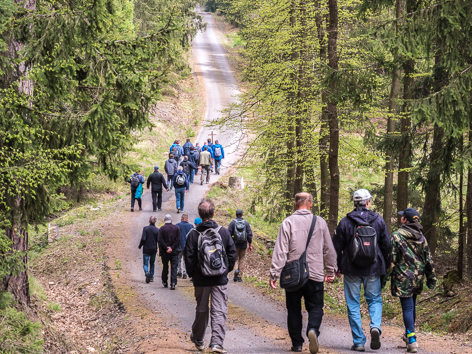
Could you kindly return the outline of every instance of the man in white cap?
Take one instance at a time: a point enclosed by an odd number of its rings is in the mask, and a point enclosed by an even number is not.
[[[170,289],[174,290],[177,283],[177,275],[178,257],[181,250],[181,236],[179,227],[172,224],[172,218],[170,214],[166,214],[164,218],[165,223],[159,230],[159,249],[163,265],[162,276],[163,287],[168,288],[169,261],[171,265],[170,273],[171,285]]]
[[[365,351],[366,337],[363,332],[360,309],[360,300],[361,286],[364,285],[364,295],[367,302],[371,321],[370,326],[371,341],[370,348],[375,350],[381,347],[380,339],[382,316],[381,278],[386,272],[390,265],[390,252],[391,246],[389,232],[382,217],[369,209],[372,197],[369,191],[365,189],[361,189],[354,192],[353,199],[355,209],[342,219],[336,229],[333,239],[333,243],[337,253],[337,276],[344,275],[344,288],[349,320],[353,339],[352,351]]]

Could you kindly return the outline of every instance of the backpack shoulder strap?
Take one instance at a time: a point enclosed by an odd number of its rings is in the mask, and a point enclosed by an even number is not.
[[[305,249],[305,252],[303,253],[306,253],[306,251],[311,240],[313,234],[317,219],[317,216],[313,214],[313,216],[311,224],[309,231],[309,232]]]

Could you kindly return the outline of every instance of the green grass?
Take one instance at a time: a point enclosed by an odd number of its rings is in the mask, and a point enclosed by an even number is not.
[[[50,303],[47,305],[47,309],[52,312],[58,312],[62,311],[62,309],[60,305],[61,304],[54,303]]]
[[[47,301],[47,297],[43,287],[42,286],[39,282],[34,276],[30,274],[29,279],[29,287],[30,295],[40,301]]]

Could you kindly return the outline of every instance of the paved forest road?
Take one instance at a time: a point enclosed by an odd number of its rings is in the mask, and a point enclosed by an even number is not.
[[[124,263],[130,276],[130,284],[135,290],[143,306],[148,306],[168,320],[169,326],[175,326],[188,336],[193,322],[195,306],[192,284],[187,280],[179,279],[176,291],[163,288],[160,278],[161,266],[160,260],[156,258],[156,267],[155,282],[145,285],[142,267],[142,253],[137,248],[141,235],[142,227],[148,224],[149,216],[156,215],[161,224],[166,213],[173,215],[173,223],[180,222],[180,216],[176,213],[174,193],[164,193],[163,212],[152,213],[150,193],[146,192],[143,198],[143,211],[127,215],[132,218],[132,230],[127,244],[122,246],[129,260]],[[229,309],[226,338],[224,345],[229,353],[288,353],[290,346],[286,325],[286,314],[283,304],[273,302],[241,283],[236,284],[231,280],[228,287]],[[208,24],[207,30],[203,33],[199,33],[195,39],[193,49],[196,75],[202,80],[206,92],[207,104],[206,120],[210,121],[218,117],[219,111],[234,100],[238,92],[236,82],[225,56],[224,50],[215,31],[215,25],[211,15],[205,13],[201,13]],[[340,320],[326,316],[321,331],[320,341],[322,353],[348,353],[352,341],[347,319]],[[191,222],[197,215],[196,206],[210,186],[194,183],[185,199],[185,212],[189,214]],[[216,131],[216,138],[226,147],[227,157],[223,162],[222,175],[226,172],[229,166],[237,160],[237,155],[229,145],[237,138],[237,133]],[[405,351],[397,347],[401,342],[397,339],[389,341],[383,337],[381,352],[390,352],[401,353]],[[163,343],[163,345],[176,347],[176,351],[187,350],[192,352],[194,348],[187,336],[182,343]],[[210,131],[204,127],[197,140],[201,143],[207,138]],[[210,330],[208,327],[204,345],[209,345]],[[219,176],[211,175],[211,183],[215,182]],[[200,175],[194,181],[199,182]]]

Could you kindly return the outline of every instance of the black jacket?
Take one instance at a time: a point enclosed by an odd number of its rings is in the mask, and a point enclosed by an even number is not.
[[[172,254],[178,254],[181,250],[181,236],[179,227],[175,225],[168,223],[160,227],[159,234],[159,247],[161,255],[164,253],[167,253],[167,247],[171,247],[172,251]]]
[[[389,233],[384,220],[380,215],[370,210],[364,208],[361,210],[354,210],[341,220],[336,229],[333,239],[333,243],[337,253],[337,265],[342,274],[350,276],[380,276],[385,274],[390,265],[390,257],[391,245]],[[378,239],[377,261],[373,265],[366,267],[359,267],[350,262],[348,248],[354,233],[357,221],[368,222],[376,231]]]
[[[151,182],[152,184],[152,189],[150,189],[154,192],[157,192],[162,191],[163,188],[167,190],[167,186],[166,181],[163,175],[157,171],[155,171],[148,177],[147,184],[147,188],[149,188]]]
[[[143,254],[147,254],[149,255],[156,254],[157,252],[157,248],[159,233],[159,228],[158,228],[154,225],[149,225],[145,227],[144,226],[142,235],[138,248],[144,247],[143,248]]]
[[[235,244],[236,248],[241,249],[246,249],[248,243],[252,243],[253,234],[250,225],[247,221],[245,221],[246,227],[246,229],[247,241],[243,243],[237,243]],[[243,220],[243,218],[236,218],[236,219],[232,221],[229,225],[228,230],[232,238],[234,238],[235,234],[235,224],[236,220]]]
[[[208,286],[226,285],[228,282],[227,272],[220,276],[204,276],[197,265],[198,242],[199,234],[198,232],[203,232],[210,228],[216,228],[218,227],[217,223],[211,220],[199,225],[196,230],[191,230],[187,236],[187,240],[184,252],[185,263],[188,275],[193,278],[193,283],[195,287]],[[228,259],[228,272],[232,271],[236,260],[236,249],[233,241],[227,229],[222,226],[219,231]]]

